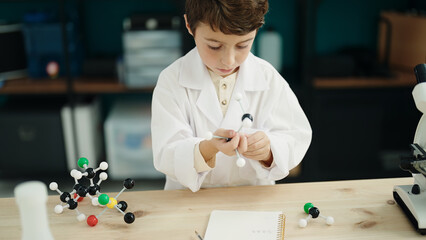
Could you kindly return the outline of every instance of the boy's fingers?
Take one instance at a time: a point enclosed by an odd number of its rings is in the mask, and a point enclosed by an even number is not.
[[[235,135],[236,134],[234,130],[224,129],[218,129],[214,134],[214,135],[228,138],[233,138]]]
[[[240,140],[238,148],[239,153],[241,153],[241,154],[247,151],[247,137],[245,135],[241,135],[240,138]]]

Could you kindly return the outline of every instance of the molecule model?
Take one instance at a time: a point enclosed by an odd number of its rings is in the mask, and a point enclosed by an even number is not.
[[[82,221],[86,219],[85,214],[81,213],[77,210],[78,202],[82,201],[85,197],[89,197],[93,206],[106,206],[111,208],[114,207],[118,208],[124,215],[124,212],[127,208],[127,202],[122,201],[117,204],[116,198],[126,189],[132,189],[135,183],[132,179],[126,179],[124,183],[125,188],[123,188],[119,194],[114,198],[109,199],[108,195],[100,193],[100,183],[108,178],[107,172],[101,172],[99,175],[99,181],[95,184],[93,180],[99,170],[107,170],[108,166],[107,162],[101,162],[98,168],[95,169],[88,167],[89,161],[83,157],[78,160],[78,166],[85,169],[84,173],[81,172],[75,169],[71,170],[70,175],[74,178],[75,182],[72,192],[64,192],[60,191],[56,182],[51,182],[49,186],[50,190],[57,191],[60,195],[60,199],[63,204],[59,204],[55,207],[54,211],[59,214],[66,208],[73,210],[77,213],[77,217],[78,221]],[[87,220],[88,225],[95,226],[98,221],[95,216],[91,215]],[[125,215],[125,222],[130,223],[134,222],[134,216],[132,212]],[[90,186],[86,187],[78,182],[84,177],[90,181]],[[104,210],[99,216],[105,211]]]
[[[134,214],[130,212],[127,213],[123,212],[127,209],[128,205],[125,201],[121,201],[117,203],[117,199],[120,194],[126,189],[130,189],[134,187],[135,181],[129,178],[125,180],[123,184],[123,188],[114,198],[110,198],[107,194],[103,194],[99,195],[98,200],[97,200],[100,205],[108,207],[101,212],[101,213],[96,216],[94,215],[90,215],[87,219],[87,224],[90,226],[95,226],[98,222],[99,217],[109,208],[111,208],[109,209],[115,208],[124,215],[124,221],[129,224],[133,223],[135,219],[135,218]]]
[[[334,222],[334,218],[330,216],[327,217],[325,216],[320,215],[320,212],[318,208],[316,207],[311,203],[306,203],[304,206],[304,211],[308,214],[309,214],[307,218],[299,220],[299,227],[303,228],[307,226],[308,222],[311,218],[315,219],[316,218],[319,216],[325,219],[327,225],[332,225]]]
[[[237,132],[241,132],[240,131],[243,127],[248,128],[252,127],[253,120],[254,120],[252,115],[248,113],[246,113],[241,103],[242,96],[239,92],[235,97],[239,104],[243,113],[244,113],[241,119],[242,122],[240,127]],[[244,167],[246,163],[245,159],[243,159],[238,151],[238,149],[235,149],[235,154],[236,152],[237,158],[236,165],[239,167]],[[225,139],[226,141],[230,141],[232,139],[224,137],[213,135],[213,133],[207,131],[206,136],[206,140],[211,140],[212,138]]]
[[[75,169],[70,172],[70,175],[74,178],[75,182],[72,192],[64,192],[60,191],[56,182],[50,182],[49,188],[53,191],[57,191],[60,195],[60,199],[65,205],[60,204],[55,207],[55,212],[59,214],[62,213],[65,208],[72,210],[76,210],[78,220],[81,221],[85,220],[86,216],[82,213],[77,210],[78,202],[82,201],[84,197],[88,196],[95,195],[99,192],[100,188],[100,183],[107,178],[107,174],[104,172],[101,173],[99,177],[100,179],[98,183],[93,183],[93,179],[95,176],[97,171],[101,170],[105,170],[108,168],[108,164],[105,162],[101,162],[99,167],[96,169],[90,168],[88,167],[89,161],[83,157],[78,160],[78,166],[85,169],[85,172],[83,173]],[[83,176],[90,180],[90,186],[86,187],[79,183],[79,181]]]

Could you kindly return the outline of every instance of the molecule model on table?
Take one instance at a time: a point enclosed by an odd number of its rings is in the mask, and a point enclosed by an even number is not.
[[[316,207],[311,203],[306,203],[304,206],[304,211],[308,214],[309,214],[307,218],[299,220],[299,227],[301,227],[303,228],[307,226],[309,220],[312,218],[314,219],[318,217],[318,216],[325,219],[327,225],[332,225],[334,222],[334,218],[330,216],[326,217],[321,215],[319,209]]]
[[[98,222],[98,218],[109,208],[115,208],[124,215],[124,221],[129,224],[133,223],[135,219],[134,213],[130,212],[127,213],[123,212],[127,209],[128,205],[125,201],[121,201],[117,203],[117,199],[120,194],[126,189],[130,189],[134,187],[135,181],[129,178],[124,181],[123,185],[123,189],[113,198],[109,198],[108,194],[103,194],[99,195],[97,202],[101,205],[107,207],[99,214],[95,216],[96,215],[90,215],[87,219],[87,224],[90,226],[95,226]]]
[[[240,127],[237,131],[237,134],[243,127],[248,128],[252,127],[253,120],[253,116],[245,111],[241,103],[242,95],[238,93],[235,98],[238,102],[240,106],[243,113],[244,113],[241,119],[242,122]],[[245,159],[241,157],[240,152],[239,154],[238,149],[235,149],[235,154],[236,152],[237,158],[236,165],[239,167],[244,167],[246,163]],[[213,135],[213,133],[207,131],[206,136],[206,140],[209,140],[213,138],[224,139],[226,139],[226,141],[230,141],[232,139],[224,137]]]
[[[49,186],[50,190],[57,191],[60,195],[60,199],[64,204],[59,204],[55,207],[54,211],[59,214],[62,213],[65,208],[76,211],[78,221],[82,221],[86,219],[85,214],[79,212],[77,208],[78,206],[78,202],[82,201],[86,197],[91,198],[91,202],[93,206],[104,205],[99,203],[99,198],[101,195],[103,200],[107,194],[103,194],[99,191],[101,190],[100,185],[102,181],[106,180],[108,176],[106,172],[101,172],[99,175],[99,181],[95,184],[93,180],[99,170],[107,170],[108,166],[107,162],[101,162],[98,168],[94,169],[88,167],[89,163],[87,158],[82,157],[78,161],[78,166],[85,169],[85,172],[83,173],[75,169],[71,170],[70,175],[74,178],[75,182],[72,192],[64,192],[60,191],[56,182],[51,182]],[[90,186],[87,187],[79,183],[79,181],[83,176],[90,181]],[[125,184],[128,190],[134,186],[134,181],[131,179],[126,179]],[[123,211],[127,208],[127,204],[123,201],[120,205]],[[97,221],[96,219],[96,223],[91,225],[88,221],[88,225],[92,226],[96,225]],[[125,190],[123,189],[117,196],[117,197]]]
[[[72,192],[64,192],[60,191],[56,182],[51,182],[49,186],[50,190],[57,191],[60,195],[60,199],[64,204],[60,204],[55,207],[55,212],[59,214],[62,213],[65,208],[76,211],[78,220],[82,221],[86,219],[85,215],[77,210],[78,202],[82,201],[84,197],[88,196],[90,197],[96,195],[100,190],[100,184],[102,181],[107,179],[107,174],[103,171],[99,176],[100,179],[98,183],[93,183],[93,179],[95,176],[97,171],[101,170],[105,170],[108,168],[108,164],[105,162],[101,162],[99,167],[97,169],[89,168],[88,166],[89,162],[87,158],[80,158],[78,161],[78,166],[85,169],[85,172],[83,173],[75,169],[71,170],[70,175],[74,178],[75,182]],[[83,176],[90,180],[90,185],[88,188],[85,186],[79,183],[79,181]]]

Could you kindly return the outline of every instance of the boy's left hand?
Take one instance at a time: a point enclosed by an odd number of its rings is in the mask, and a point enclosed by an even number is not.
[[[272,162],[272,156],[270,144],[270,141],[268,137],[264,132],[260,131],[259,131],[252,134],[247,135],[247,151],[243,152],[243,156],[254,160],[263,161],[269,166]]]

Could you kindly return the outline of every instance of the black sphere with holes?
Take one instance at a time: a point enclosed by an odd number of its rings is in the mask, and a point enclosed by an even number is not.
[[[242,117],[241,121],[242,120],[243,122],[245,118],[249,118],[252,123],[253,121],[253,116],[251,114],[247,113],[245,113]]]
[[[77,202],[76,202],[72,199],[71,199],[67,201],[68,206],[69,204],[69,209],[72,210],[76,208],[77,208],[78,204]]]
[[[94,186],[90,186],[88,189],[89,194],[93,196],[96,195],[97,191],[100,191],[100,186],[98,184],[94,184]]]
[[[85,176],[87,177],[85,178],[92,179],[94,178],[96,174],[94,170],[92,169],[94,168],[88,168],[87,167],[86,172],[88,175],[89,176]]]
[[[135,183],[135,181],[133,179],[129,178],[128,178],[124,181],[123,185],[126,189],[130,189],[134,187]]]
[[[67,192],[63,192],[60,196],[60,200],[65,203],[70,199],[71,199],[71,195]]]
[[[119,206],[120,210],[125,211],[126,210],[128,206],[126,202],[125,201],[121,201],[117,204],[121,206],[120,208]]]
[[[317,207],[313,207],[309,209],[309,213],[312,217],[313,218],[317,218],[319,216],[320,212],[318,208]]]
[[[129,224],[133,223],[135,221],[135,217],[133,213],[129,212],[130,213],[126,213],[124,216],[124,221]]]
[[[74,190],[78,191],[78,190],[82,185],[78,183],[74,185],[73,188]]]
[[[88,191],[86,187],[84,186],[80,186],[77,191],[77,194],[81,197],[85,197]]]

